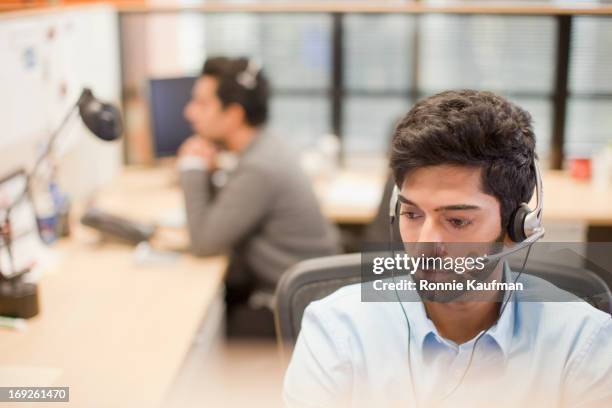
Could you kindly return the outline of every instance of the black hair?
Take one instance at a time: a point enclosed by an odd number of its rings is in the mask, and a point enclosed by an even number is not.
[[[472,90],[444,91],[443,92],[421,100],[406,114],[396,127],[393,136],[390,164],[392,169],[396,185],[400,188],[408,173],[421,167],[449,164],[481,168],[481,191],[496,197],[500,203],[503,232],[507,229],[510,218],[521,203],[530,201],[535,185],[535,171],[533,164],[535,157],[535,139],[531,115],[526,111],[503,97],[490,92]]]
[[[213,77],[218,80],[217,94],[223,106],[226,107],[234,103],[238,104],[244,109],[246,120],[251,126],[258,126],[263,124],[267,121],[268,115],[269,83],[262,70],[249,65],[250,60],[246,58],[210,57],[205,62],[200,75],[208,75]],[[242,79],[245,74],[253,77]]]

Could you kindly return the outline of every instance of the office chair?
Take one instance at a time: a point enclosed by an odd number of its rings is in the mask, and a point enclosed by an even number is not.
[[[297,339],[301,326],[301,321],[305,308],[313,301],[321,299],[332,293],[341,287],[361,281],[361,253],[348,254],[324,257],[303,261],[293,266],[283,275],[276,288],[275,303],[275,322],[277,337],[282,354],[286,357],[285,347],[291,348]],[[612,293],[602,278],[591,271],[583,268],[569,267],[551,262],[536,260],[527,263],[526,270],[532,275],[545,279],[556,286],[573,294],[587,301],[599,309],[612,314]],[[515,271],[520,270],[523,260],[519,257],[507,259],[511,269]]]

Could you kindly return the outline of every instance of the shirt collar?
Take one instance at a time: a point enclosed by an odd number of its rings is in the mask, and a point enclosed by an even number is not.
[[[244,156],[250,154],[254,149],[256,145],[260,143],[261,140],[265,138],[268,134],[266,131],[265,127],[261,126],[263,127],[257,127],[253,138],[252,139],[239,155]]]
[[[509,355],[511,341],[514,331],[516,308],[516,302],[511,290],[504,293],[504,302],[505,306],[500,317],[496,323],[490,327],[484,336],[490,338],[495,342],[505,358]],[[415,302],[403,302],[404,306],[407,311],[411,327],[411,336],[422,352],[426,342],[436,338],[443,338],[438,332],[436,327],[427,315],[423,302],[419,301]],[[503,278],[504,282],[512,282],[512,273],[507,263],[503,263]]]

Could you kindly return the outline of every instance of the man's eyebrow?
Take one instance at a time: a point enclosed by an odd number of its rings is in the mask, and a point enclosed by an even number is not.
[[[456,204],[454,205],[442,206],[435,209],[435,211],[442,211],[461,210],[479,210],[482,208],[476,205],[464,204]]]
[[[435,208],[435,211],[442,211],[463,210],[478,210],[482,208],[478,206],[470,204],[455,204],[451,205],[443,206]],[[400,194],[398,196],[398,200],[403,203],[409,205],[413,206],[418,207],[418,205],[410,200],[404,197]]]

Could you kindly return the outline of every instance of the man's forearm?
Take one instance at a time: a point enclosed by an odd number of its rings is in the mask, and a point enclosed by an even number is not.
[[[269,206],[273,196],[274,183],[264,183],[263,180],[269,181],[264,174],[256,169],[250,168],[234,173],[229,182],[212,198],[209,183],[209,175],[206,171],[192,170],[181,172],[181,182],[184,193],[189,233],[191,240],[191,249],[194,254],[200,256],[215,255],[229,250],[251,233],[261,221]]]
[[[187,224],[190,240],[191,251],[196,255],[203,256],[215,254],[211,250],[218,246],[212,242],[207,242],[210,240],[209,236],[206,232],[206,221],[208,209],[211,199],[211,195],[209,187],[209,173],[204,170],[189,169],[180,171],[180,181],[184,196],[184,200],[187,218]]]

